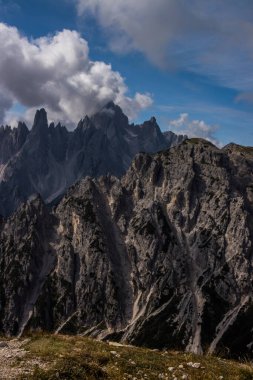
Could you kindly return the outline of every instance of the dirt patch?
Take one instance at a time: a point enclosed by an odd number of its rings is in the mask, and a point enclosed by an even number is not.
[[[24,349],[25,344],[29,342],[30,339],[13,339],[8,341],[0,341],[0,380],[18,379],[20,375],[29,374],[33,372],[34,368],[38,367],[43,368],[47,367],[44,363],[38,359],[31,359],[27,358],[28,351]]]

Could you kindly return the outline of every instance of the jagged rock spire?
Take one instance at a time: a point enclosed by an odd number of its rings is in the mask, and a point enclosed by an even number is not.
[[[39,110],[38,109],[35,115],[34,121],[33,125],[32,130],[40,131],[44,130],[48,128],[48,123],[47,114],[44,108],[43,108]]]

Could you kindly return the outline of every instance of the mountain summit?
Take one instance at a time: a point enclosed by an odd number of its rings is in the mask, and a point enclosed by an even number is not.
[[[46,128],[48,128],[48,125],[47,114],[44,108],[41,109],[36,111],[36,112],[33,125],[32,130],[43,130]]]
[[[70,133],[62,124],[55,125],[51,123],[48,127],[47,113],[43,108],[37,111],[31,131],[21,122],[16,130],[9,127],[0,127],[0,215],[6,216],[13,212],[19,205],[33,194],[40,194],[45,203],[51,203],[64,194],[68,187],[83,177],[88,176],[97,177],[109,173],[118,177],[122,176],[128,168],[134,156],[141,151],[146,152],[155,152],[173,146],[173,141],[168,142],[153,118],[142,125],[130,125],[127,116],[122,112],[121,108],[110,101],[98,112],[91,117],[87,116],[79,122],[77,128]],[[175,142],[183,141],[183,137],[178,137],[173,134]]]

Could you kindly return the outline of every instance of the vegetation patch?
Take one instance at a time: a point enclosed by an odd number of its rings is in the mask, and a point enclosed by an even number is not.
[[[21,380],[78,380],[95,380],[99,379],[110,380],[156,380],[160,379],[169,380],[177,379],[194,380],[248,380],[253,379],[253,367],[248,363],[241,363],[211,356],[199,356],[177,351],[162,351],[123,345],[112,342],[101,342],[88,338],[77,336],[51,335],[37,334],[30,337],[22,347],[27,352],[15,364],[20,370],[20,376],[14,379]],[[33,368],[30,366],[34,363]]]

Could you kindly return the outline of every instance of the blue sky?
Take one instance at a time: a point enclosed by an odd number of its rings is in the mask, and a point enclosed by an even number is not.
[[[253,1],[244,0],[237,2],[233,0],[217,1],[193,0],[190,5],[184,0],[158,0],[153,4],[148,0],[132,1],[125,2],[118,0],[117,4],[111,0],[1,0],[0,5],[0,20],[7,28],[0,30],[0,56],[2,43],[3,55],[9,48],[16,52],[21,45],[19,56],[9,53],[6,62],[0,63],[0,91],[3,95],[0,101],[0,117],[10,123],[22,117],[29,121],[35,109],[41,106],[46,106],[52,118],[64,121],[71,126],[83,114],[95,111],[115,91],[117,95],[115,99],[136,123],[155,115],[162,129],[172,129],[178,133],[183,132],[208,138],[217,143],[225,144],[231,141],[246,145],[253,145],[253,44],[252,40],[253,24]],[[51,52],[52,43],[64,52],[64,42],[67,37],[69,44],[65,54],[72,54],[71,43],[75,48],[75,59],[61,68],[62,72],[60,78],[54,67],[49,69],[48,62]],[[64,29],[79,32],[78,36],[74,35],[61,35],[57,42],[51,40]],[[26,61],[18,60],[26,50],[31,60],[25,68]],[[84,45],[85,40],[89,48],[84,57],[80,51]],[[7,67],[15,71],[16,81],[14,85],[11,71]],[[112,66],[95,65],[91,62],[105,63]],[[46,42],[37,42],[37,39],[46,36]],[[54,92],[53,86],[57,87],[60,82],[59,93]],[[75,62],[78,58],[85,63],[81,66]],[[61,60],[59,56],[55,61],[59,68]],[[37,61],[42,62],[40,67],[35,70]],[[106,84],[100,77],[107,76]],[[103,93],[97,88],[102,83]],[[71,90],[67,81],[71,77]],[[44,90],[43,79],[48,84]],[[7,46],[7,40],[14,41]],[[85,73],[85,79],[81,74],[83,69]],[[39,46],[40,53],[34,49]],[[16,88],[19,81],[21,88]],[[32,54],[36,55],[33,61]],[[10,27],[15,27],[16,32]]]

